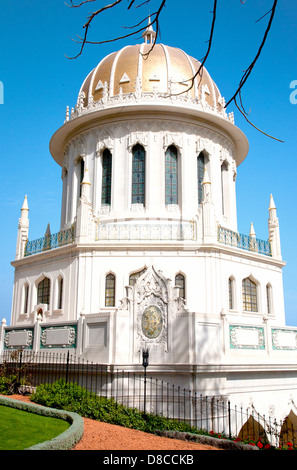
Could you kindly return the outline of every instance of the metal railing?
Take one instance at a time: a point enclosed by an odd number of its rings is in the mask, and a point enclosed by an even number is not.
[[[241,234],[219,226],[218,229],[218,242],[227,245],[249,251],[254,252],[268,256],[272,256],[271,249],[271,245],[269,240],[266,241],[258,239],[252,236]]]
[[[75,230],[75,226],[73,225],[68,229],[64,230],[54,234],[44,235],[46,236],[30,241],[28,240],[25,247],[24,257],[50,250],[63,246],[68,245],[74,242]]]
[[[290,440],[293,447],[297,446],[297,431],[291,422],[286,419],[278,424],[274,418],[261,415],[251,407],[245,409],[231,406],[230,400],[223,396],[207,396],[151,376],[144,371],[134,372],[117,369],[113,366],[94,363],[78,358],[70,353],[41,352],[35,353],[31,351],[4,351],[0,359],[0,375],[16,374],[20,383],[22,377],[30,378],[26,390],[32,391],[40,384],[53,383],[60,379],[64,379],[68,384],[75,383],[85,388],[86,393],[94,393],[99,396],[113,399],[129,408],[134,408],[166,418],[189,423],[192,427],[229,438],[250,439],[256,440],[265,439],[274,445],[282,445]]]

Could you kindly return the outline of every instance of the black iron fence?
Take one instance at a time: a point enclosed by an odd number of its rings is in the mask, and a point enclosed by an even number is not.
[[[263,441],[268,440],[272,445],[297,447],[297,431],[288,416],[283,422],[279,423],[272,417],[265,417],[252,408],[232,407],[229,398],[222,396],[207,396],[181,387],[150,375],[146,368],[137,372],[124,370],[108,365],[97,364],[77,357],[69,353],[41,352],[36,353],[26,350],[20,351],[5,351],[0,357],[0,375],[14,375],[21,392],[32,392],[39,384],[52,383],[62,378],[68,383],[74,383],[99,396],[113,399],[129,408],[136,408],[143,412],[156,414],[163,417],[186,422],[192,426],[217,436],[221,435],[228,438],[244,440]]]

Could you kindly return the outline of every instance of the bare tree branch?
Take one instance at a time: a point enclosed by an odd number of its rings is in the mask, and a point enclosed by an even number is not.
[[[255,57],[243,75],[240,81],[237,89],[233,96],[230,99],[226,104],[225,107],[229,107],[228,106],[231,102],[235,100],[236,97],[246,82],[252,71],[261,53],[267,38],[269,31],[271,27],[275,12],[277,4],[277,0],[274,0],[273,6],[272,7],[270,16],[268,24],[264,33],[264,35],[262,41]]]
[[[156,26],[156,35],[154,45],[159,33],[159,17],[166,3],[166,0],[162,0],[159,7],[157,11],[148,16],[147,18],[152,17],[154,18],[149,25],[146,25],[130,33],[110,39],[105,40],[101,41],[90,41],[87,39],[90,26],[95,17],[96,17],[103,12],[116,6],[124,0],[115,0],[114,2],[101,8],[94,12],[88,17],[88,21],[83,25],[85,32],[84,37],[77,36],[81,42],[81,48],[79,52],[76,56],[67,58],[71,59],[75,59],[80,56],[83,52],[84,48],[86,44],[103,44],[113,42],[133,36],[137,34],[146,30],[148,26],[155,24]],[[82,4],[92,2],[98,0],[85,0],[79,4],[75,5],[73,4],[73,0],[70,0],[71,4],[70,7],[77,8],[81,6]],[[146,0],[139,5],[135,5],[135,8],[138,8],[150,2],[152,0]],[[130,9],[134,4],[136,0],[132,0],[129,4],[127,9]],[[138,24],[143,24],[144,19]],[[131,27],[131,29],[135,28],[137,25]]]
[[[209,55],[211,49],[213,37],[216,18],[217,4],[217,0],[214,0],[214,2],[212,14],[213,15],[210,33],[210,36],[208,42],[208,48],[206,53],[202,60],[198,69],[196,73],[189,79],[186,81],[191,81],[191,84],[187,90],[183,90],[183,91],[177,94],[177,95],[186,93],[192,89],[194,85],[195,78],[201,73],[200,81],[201,79],[202,81],[203,68],[206,61]]]
[[[267,133],[266,133],[253,124],[247,117],[247,113],[242,111],[242,110],[238,105],[236,99],[237,98],[234,98],[234,102],[236,106],[239,111],[250,125],[256,129],[258,131],[266,136],[283,143],[284,141],[272,136]]]
[[[86,44],[95,44],[99,45],[117,41],[123,39],[136,35],[146,30],[150,26],[155,25],[156,30],[154,40],[149,51],[142,55],[147,58],[154,47],[159,34],[160,28],[159,18],[161,13],[165,7],[166,0],[159,0],[159,6],[157,10],[150,15],[146,16],[139,22],[130,27],[124,28],[134,30],[129,33],[113,38],[100,41],[92,41],[88,39],[89,30],[93,20],[106,10],[109,10],[122,3],[123,0],[114,0],[113,2],[102,7],[92,13],[87,17],[87,21],[83,26],[85,32],[83,37],[77,36],[81,45],[80,50],[76,56],[67,58],[71,59],[75,59],[82,54]],[[243,74],[236,90],[233,95],[225,105],[225,109],[233,102],[239,111],[252,126],[265,135],[281,142],[284,142],[262,131],[249,120],[247,116],[250,114],[245,111],[243,104],[241,94],[242,89],[252,72],[260,56],[267,39],[275,14],[277,4],[277,0],[273,0],[272,8],[259,18],[256,23],[265,17],[270,14],[268,24],[264,32],[263,38],[256,54],[253,60]],[[213,41],[217,10],[217,0],[213,0],[212,20],[208,42],[208,47],[205,55],[201,61],[197,71],[193,76],[186,81],[190,83],[189,87],[176,95],[185,94],[193,88],[196,77],[200,75],[200,81],[201,83],[203,73],[204,65],[210,53]],[[137,0],[130,0],[127,10],[131,10],[132,7],[136,8],[140,8],[150,3],[152,0],[144,0],[137,4]],[[76,4],[71,0],[69,7],[74,8],[79,8],[85,4],[96,2],[99,0],[83,0]],[[141,26],[148,18],[149,24]],[[241,4],[245,4],[246,0],[240,0]],[[236,98],[239,98],[239,105]]]

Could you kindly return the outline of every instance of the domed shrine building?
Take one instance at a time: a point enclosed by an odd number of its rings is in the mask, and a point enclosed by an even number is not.
[[[126,47],[103,58],[83,81],[74,110],[67,108],[65,122],[54,134],[50,142],[51,155],[61,168],[63,185],[59,234],[51,234],[49,228],[43,238],[31,241],[29,235],[28,203],[25,197],[19,221],[16,256],[12,264],[15,270],[11,326],[2,325],[1,350],[20,348],[53,351],[66,350],[84,359],[133,371],[142,367],[142,350],[149,350],[149,373],[199,394],[228,396],[234,402],[245,406],[252,401],[263,414],[270,407],[277,409],[280,416],[294,409],[297,385],[296,357],[297,329],[286,326],[282,282],[282,261],[278,219],[273,198],[268,196],[268,241],[257,240],[252,224],[248,235],[241,235],[237,230],[236,185],[237,170],[248,154],[248,140],[235,124],[233,114],[227,114],[220,91],[205,68],[190,87],[190,80],[201,64],[180,49],[157,43],[152,49],[155,32],[149,27],[143,35],[143,43]]]

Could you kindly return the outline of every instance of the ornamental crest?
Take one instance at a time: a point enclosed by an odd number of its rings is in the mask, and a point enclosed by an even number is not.
[[[168,307],[170,292],[169,280],[165,279],[161,272],[156,272],[154,268],[150,266],[138,280],[133,288],[136,326],[136,342],[137,350],[139,350],[145,345],[152,347],[159,347],[164,348],[167,352],[168,333],[167,329],[168,323]]]

